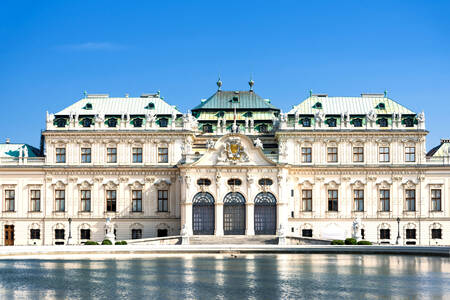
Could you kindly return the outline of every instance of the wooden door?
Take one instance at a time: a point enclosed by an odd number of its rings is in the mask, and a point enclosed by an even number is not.
[[[5,225],[5,231],[4,233],[5,237],[5,241],[4,245],[7,246],[14,245],[14,225]]]

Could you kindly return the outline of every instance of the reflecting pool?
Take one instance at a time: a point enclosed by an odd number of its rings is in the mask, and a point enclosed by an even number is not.
[[[239,255],[235,258],[227,255],[215,256],[164,256],[144,259],[92,260],[0,260],[0,299],[92,299],[177,299],[181,298],[196,299],[286,299],[341,298],[364,299],[395,298],[450,298],[450,258],[402,256],[366,255],[301,254],[293,255]]]

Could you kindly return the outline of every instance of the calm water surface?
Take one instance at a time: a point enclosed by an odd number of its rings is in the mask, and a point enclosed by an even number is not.
[[[0,299],[87,299],[91,298],[102,299],[177,299],[181,298],[196,299],[278,299],[349,298],[354,299],[405,298],[435,298],[450,299],[450,259],[433,257],[354,255],[303,254],[299,255],[245,255],[234,258],[227,256],[205,256],[159,257],[147,259],[117,260],[34,260],[0,261]]]

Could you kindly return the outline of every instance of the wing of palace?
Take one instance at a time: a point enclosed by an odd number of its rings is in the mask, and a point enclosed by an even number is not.
[[[350,237],[356,221],[362,239],[378,243],[395,243],[398,236],[403,244],[437,245],[450,244],[450,141],[443,139],[440,145],[426,152],[425,113],[416,113],[383,94],[363,94],[358,97],[332,97],[322,94],[311,94],[285,114],[269,100],[261,97],[253,90],[253,81],[249,81],[250,89],[245,91],[224,91],[219,79],[217,91],[186,113],[167,103],[159,93],[117,98],[98,94],[87,94],[80,100],[58,112],[47,114],[39,148],[9,141],[0,145],[0,199],[2,207],[0,214],[0,245],[66,244],[70,228],[75,243],[104,239],[106,218],[111,218],[117,239],[122,240],[177,235],[182,231],[188,235],[271,235],[282,234],[303,237],[330,239],[340,235]]]

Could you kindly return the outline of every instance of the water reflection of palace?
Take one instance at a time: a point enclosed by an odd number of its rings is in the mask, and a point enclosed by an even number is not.
[[[450,140],[442,140],[441,144],[427,152],[425,140],[427,134],[424,114],[414,112],[392,100],[385,94],[363,94],[359,97],[331,97],[323,94],[311,95],[287,113],[282,113],[270,100],[260,97],[253,89],[253,81],[248,91],[223,91],[219,80],[217,92],[185,114],[163,100],[160,93],[118,98],[101,95],[88,95],[59,112],[47,116],[40,149],[24,144],[5,143],[0,145],[1,245],[65,244],[70,234],[74,243],[103,239],[105,218],[112,218],[117,239],[135,239],[179,234],[183,225],[189,235],[275,235],[280,228],[288,235],[322,238],[350,236],[354,219],[361,219],[360,233],[363,239],[381,243],[396,243],[398,235],[402,244],[450,244],[450,234],[444,229],[450,226]]]

